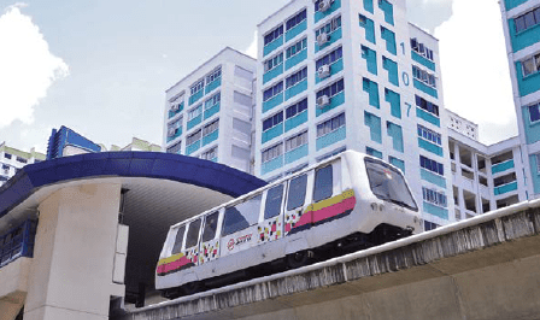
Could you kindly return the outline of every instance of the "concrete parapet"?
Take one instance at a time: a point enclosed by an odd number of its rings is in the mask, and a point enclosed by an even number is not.
[[[123,316],[122,320],[193,319],[371,319],[502,319],[540,319],[540,201],[520,204],[429,232],[299,269],[226,287],[144,308]]]

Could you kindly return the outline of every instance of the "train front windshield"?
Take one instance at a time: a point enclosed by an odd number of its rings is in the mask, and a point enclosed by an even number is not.
[[[415,211],[419,210],[407,186],[404,178],[401,173],[384,162],[368,158],[366,158],[365,163],[371,189],[377,198],[395,203]]]

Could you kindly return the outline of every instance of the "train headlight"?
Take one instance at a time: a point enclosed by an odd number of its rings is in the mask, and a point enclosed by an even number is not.
[[[380,204],[379,207],[379,209],[381,212],[384,211],[385,208],[383,204]]]

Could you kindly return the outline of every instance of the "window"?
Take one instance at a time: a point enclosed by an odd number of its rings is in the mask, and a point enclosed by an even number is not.
[[[515,18],[516,32],[517,33],[521,32],[533,27],[538,24],[540,24],[540,7]]]
[[[222,235],[226,236],[242,230],[251,226],[257,223],[259,215],[262,195],[258,195],[235,206],[227,208],[225,211],[225,215],[223,224]]]
[[[308,135],[307,131],[302,133],[301,133],[289,139],[285,142],[285,152],[288,152],[295,149],[308,143]]]
[[[262,158],[261,162],[264,163],[268,162],[282,155],[283,153],[283,145],[284,144],[280,143],[276,145],[267,149],[262,152]]]
[[[283,53],[280,53],[274,57],[269,59],[264,62],[264,72],[267,72],[282,64],[283,60]]]
[[[324,95],[331,97],[343,91],[344,89],[344,80],[342,79],[336,82],[317,92],[316,97],[318,98]]]
[[[333,170],[331,164],[321,169],[316,170],[315,177],[315,181],[313,195],[313,201],[317,202],[331,197],[333,192]]]
[[[523,69],[523,76],[525,77],[534,73],[536,73],[540,71],[540,53],[528,59],[523,61],[522,65]]]
[[[219,92],[217,93],[207,100],[206,99],[205,106],[205,110],[209,109],[216,105],[220,103],[221,97],[221,93]]]
[[[339,115],[322,123],[318,125],[317,126],[317,138],[323,136],[332,132],[338,129],[343,126],[345,126],[345,114],[343,113]]]
[[[199,129],[194,133],[188,136],[186,140],[186,143],[188,146],[193,144],[199,141],[201,137],[201,130]]]
[[[190,89],[191,95],[193,95],[197,93],[203,89],[204,85],[204,79],[201,79],[193,85],[192,85]]]
[[[431,74],[426,71],[419,68],[413,65],[413,77],[417,80],[424,83],[429,86],[434,88],[438,87],[436,85],[436,81],[435,76]]]
[[[444,175],[444,169],[443,164],[439,163],[436,161],[430,159],[423,156],[420,156],[420,163],[421,167],[428,170],[438,174],[440,175]]]
[[[307,106],[308,106],[307,102],[307,98],[306,98],[291,106],[286,109],[286,117],[287,119],[291,118],[304,111],[307,110]]]
[[[205,217],[205,222],[202,240],[204,242],[206,242],[214,239],[216,234],[219,215],[219,212],[214,212]]]
[[[180,154],[181,150],[181,142],[178,142],[171,146],[172,147],[167,148],[167,153],[178,154]]]
[[[9,170],[10,167],[7,165],[3,164],[2,167],[3,170]]]
[[[316,70],[318,70],[321,66],[325,65],[329,65],[342,58],[342,47],[339,47],[316,61]]]
[[[206,160],[211,160],[217,158],[217,147],[215,147],[205,152],[200,155],[200,158]]]
[[[279,215],[281,212],[281,207],[282,203],[284,186],[282,185],[278,185],[268,190],[266,200],[265,206],[264,219],[269,219]]]
[[[185,231],[185,225],[182,225],[181,227],[177,229],[177,231],[175,239],[175,243],[172,250],[172,254],[176,254],[181,252],[182,250],[183,239]]]
[[[442,140],[441,135],[421,125],[417,125],[418,131],[418,136],[426,140],[436,144],[440,146],[441,144],[442,146]]]
[[[326,33],[324,34],[329,34],[338,29],[341,27],[341,16],[337,16],[339,17],[334,18],[330,21],[321,27],[322,28],[317,29],[315,34],[317,38],[320,34]]]
[[[213,122],[207,125],[203,128],[203,136],[206,136],[211,134],[217,130],[218,130],[219,126],[219,119],[218,119]]]
[[[288,31],[296,26],[306,19],[307,15],[306,13],[306,9],[303,10],[288,20],[286,22],[286,30]]]
[[[178,133],[181,129],[182,125],[182,118],[179,118],[179,119],[168,124],[167,129],[168,129],[167,134],[168,137],[172,137],[178,134]]]
[[[263,131],[265,131],[283,122],[283,112],[280,112],[270,117],[263,121]]]
[[[323,1],[329,1],[327,0],[319,0],[314,2],[315,10],[314,8],[315,12],[318,12],[320,7],[319,8],[319,4]],[[335,1],[333,0],[329,0],[330,4],[331,4]]]
[[[288,59],[307,48],[307,38],[304,38],[286,49],[286,58]]]
[[[283,90],[283,82],[280,82],[275,85],[264,91],[263,96],[263,101],[266,101],[281,93]]]
[[[423,193],[423,199],[428,202],[441,207],[447,207],[447,196],[443,193],[438,192],[428,188],[422,187]]]
[[[537,168],[537,172],[540,173],[540,153],[539,153],[534,156],[536,156]]]
[[[200,116],[202,112],[202,104],[192,109],[188,112],[188,121],[190,121]]]
[[[21,157],[16,157],[16,159],[18,162],[26,164],[28,161],[28,160]]]
[[[299,207],[303,206],[305,201],[307,181],[307,175],[303,173],[303,175],[293,178],[290,182],[288,193],[288,197],[287,210],[290,211]]]
[[[198,244],[200,230],[201,224],[201,219],[196,219],[198,220],[192,221],[189,225],[186,240],[185,249],[193,247]]]
[[[281,25],[279,26],[266,35],[264,37],[264,44],[265,46],[272,42],[278,38],[283,35],[283,25]]]
[[[411,41],[411,46],[412,50],[416,52],[427,59],[431,61],[434,61],[433,55],[433,51],[428,48],[423,44],[419,42],[416,38],[412,38]]]
[[[301,70],[297,72],[286,78],[286,87],[287,89],[292,87],[299,83],[307,78],[307,67],[306,67]]]
[[[539,121],[540,119],[540,103],[534,105],[528,106],[530,117],[531,124],[533,122]]]
[[[12,155],[8,153],[5,153],[4,156],[6,159],[12,159]]]
[[[428,231],[433,230],[439,227],[439,225],[432,222],[430,222],[426,220],[424,220],[424,231]]]
[[[439,107],[436,105],[430,102],[429,102],[417,95],[416,96],[416,105],[420,108],[433,114],[439,117]]]
[[[206,83],[208,84],[216,80],[221,77],[221,66],[219,67],[213,71],[207,76],[206,77]]]

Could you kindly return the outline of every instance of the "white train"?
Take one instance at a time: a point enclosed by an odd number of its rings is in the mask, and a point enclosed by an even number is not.
[[[319,256],[331,256],[336,252],[345,252],[351,248],[355,249],[372,246],[406,236],[421,230],[422,223],[416,202],[400,170],[378,159],[353,151],[346,151],[334,157],[250,193],[171,227],[161,253],[156,272],[156,288],[169,298],[196,292],[206,285],[212,287],[221,282],[229,282],[248,271],[266,270],[283,265],[293,268],[306,264],[310,259]]]

